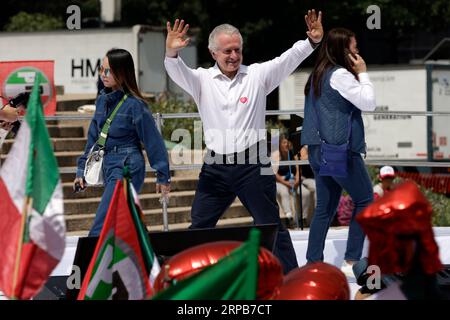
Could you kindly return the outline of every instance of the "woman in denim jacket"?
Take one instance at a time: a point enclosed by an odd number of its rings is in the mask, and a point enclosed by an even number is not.
[[[168,157],[164,142],[156,127],[153,117],[137,86],[133,59],[129,52],[123,49],[110,49],[104,58],[100,70],[101,79],[105,87],[100,93],[96,101],[96,110],[88,131],[88,138],[84,153],[78,160],[78,167],[74,184],[74,189],[87,187],[83,177],[86,160],[90,150],[97,140],[105,122],[125,94],[129,95],[120,107],[111,124],[105,146],[105,153],[103,167],[105,189],[97,211],[94,223],[88,236],[99,236],[117,180],[123,178],[123,167],[128,166],[134,188],[139,193],[143,185],[145,176],[145,162],[141,147],[141,141],[145,148],[150,164],[157,172],[156,191],[167,195],[170,191],[170,178]]]

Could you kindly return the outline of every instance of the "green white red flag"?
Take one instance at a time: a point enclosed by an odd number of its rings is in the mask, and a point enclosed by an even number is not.
[[[8,297],[14,299],[30,299],[42,288],[51,273],[62,257],[65,247],[65,229],[62,187],[56,158],[55,158],[43,114],[40,94],[40,77],[36,76],[33,90],[28,103],[26,116],[15,139],[14,143],[0,171],[0,192],[2,200],[0,202],[0,252],[0,290]]]
[[[142,221],[142,216],[137,199],[137,195],[127,177],[122,180],[118,180],[115,189],[95,251],[82,284],[78,298],[80,300],[138,300],[150,298],[153,293],[153,283],[160,270],[159,264],[153,251],[150,243],[147,231]]]

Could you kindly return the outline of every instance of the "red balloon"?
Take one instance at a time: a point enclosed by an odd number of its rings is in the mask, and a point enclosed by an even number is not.
[[[337,267],[323,262],[316,262],[294,269],[285,276],[283,284],[278,290],[275,300],[350,300],[350,291],[346,277]]]
[[[175,255],[165,262],[161,267],[161,271],[155,281],[154,288],[157,293],[168,287],[173,280],[179,281],[198,272],[207,266],[217,263],[218,260],[227,255],[242,244],[242,242],[236,241],[220,241],[216,242],[207,243],[190,248]],[[281,263],[271,252],[261,246],[258,257],[259,269],[257,295],[257,299],[270,299],[274,297],[275,289],[281,285],[283,281],[283,276]]]
[[[359,214],[356,219],[367,235],[369,240],[369,265],[378,265],[384,275],[399,272],[406,272],[411,268],[416,250],[416,245],[420,247],[419,256],[424,273],[433,274],[441,270],[442,266],[439,257],[439,249],[435,241],[431,222],[432,206],[413,181],[407,181],[374,202]]]

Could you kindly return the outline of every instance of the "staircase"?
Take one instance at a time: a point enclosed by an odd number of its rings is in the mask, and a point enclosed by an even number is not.
[[[90,187],[85,192],[73,193],[73,181],[75,177],[75,172],[72,174],[62,173],[61,178],[63,186],[65,219],[68,235],[86,236],[94,220],[95,214],[103,192],[103,187]],[[55,121],[47,121],[47,125],[59,167],[76,167],[77,159],[83,151],[86,143],[86,134],[89,121],[85,120]],[[168,209],[169,230],[186,229],[190,224],[190,212],[198,180],[199,169],[186,172],[175,172],[172,178],[170,199]],[[159,196],[155,192],[155,182],[154,173],[148,172],[139,198],[144,214],[144,221],[150,231],[163,230],[163,218],[161,205],[159,201]],[[237,226],[252,223],[252,219],[239,200],[236,200],[226,212],[217,225]],[[57,109],[57,115],[63,115],[78,114],[75,109],[84,103],[77,104],[72,101],[59,101]],[[6,139],[1,149],[1,162],[3,162],[13,143],[13,139]]]

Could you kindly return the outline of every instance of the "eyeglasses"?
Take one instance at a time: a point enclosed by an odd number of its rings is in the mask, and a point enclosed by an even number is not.
[[[110,74],[110,68],[105,68],[102,66],[101,65],[98,69],[100,76],[104,71],[104,73],[107,78]]]

